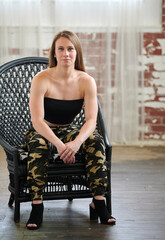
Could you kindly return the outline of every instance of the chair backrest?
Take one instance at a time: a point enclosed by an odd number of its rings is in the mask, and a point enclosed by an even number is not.
[[[26,57],[28,58],[23,58],[15,60],[5,64],[0,67],[0,136],[8,143],[13,146],[21,145],[23,137],[25,131],[29,128],[31,124],[31,120],[29,108],[29,99],[31,82],[33,77],[40,71],[47,68],[48,63],[48,59],[43,57]]]

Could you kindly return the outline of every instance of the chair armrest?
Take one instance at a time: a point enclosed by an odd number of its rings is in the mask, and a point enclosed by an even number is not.
[[[111,146],[107,132],[107,128],[106,127],[105,122],[102,111],[99,101],[98,100],[98,105],[99,109],[98,114],[98,120],[100,127],[101,133],[104,139],[105,144],[107,148],[111,148],[113,146]]]
[[[8,143],[0,136],[0,144],[5,151],[6,152],[12,155],[16,155],[18,152],[17,147],[13,146],[12,146]]]
[[[0,144],[3,148],[6,154],[6,160],[8,164],[8,168],[9,172],[14,172],[16,178],[17,180],[17,177],[19,173],[18,174],[18,169],[19,155],[17,147],[13,146],[12,146],[7,142],[0,136]]]

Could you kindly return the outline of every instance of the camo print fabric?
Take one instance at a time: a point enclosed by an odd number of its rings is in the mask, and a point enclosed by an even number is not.
[[[49,142],[32,128],[25,133],[24,149],[28,150],[27,175],[27,182],[31,197],[32,200],[42,200],[43,190],[45,186],[47,177],[47,168],[50,155],[50,149],[54,148],[54,152],[57,149]],[[107,185],[107,169],[105,163],[105,148],[103,139],[101,135],[95,130],[92,135],[81,145],[80,150],[85,156],[85,162],[88,181],[90,191],[91,191],[93,196],[104,195]],[[61,139],[65,143],[74,140],[79,133],[80,129],[76,126],[71,124],[71,125],[64,127],[50,127],[57,137]]]

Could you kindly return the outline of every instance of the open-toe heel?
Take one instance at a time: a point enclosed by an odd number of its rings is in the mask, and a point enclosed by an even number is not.
[[[43,203],[39,204],[32,204],[32,209],[28,222],[27,221],[26,227],[30,230],[34,230],[38,229],[41,225],[43,220],[43,215],[44,207]],[[31,224],[33,225],[33,224],[37,226],[28,226],[29,225]]]
[[[90,205],[90,219],[92,220],[96,219],[95,217],[97,216],[98,219],[98,217],[100,218],[100,222],[103,224],[113,225],[116,224],[116,219],[109,214],[111,213],[109,213],[105,204],[105,200],[96,200],[94,197],[93,199],[94,207],[93,209]],[[109,222],[110,221],[107,221],[111,219],[113,219],[113,221]],[[92,217],[94,219],[91,219],[91,215]]]

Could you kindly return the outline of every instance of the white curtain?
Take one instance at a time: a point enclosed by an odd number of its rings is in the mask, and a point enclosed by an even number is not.
[[[10,60],[21,57],[39,55],[41,50],[40,46],[41,40],[40,41],[41,26],[40,15],[41,1],[33,0],[19,1],[21,0],[0,0],[0,64],[4,63]]]
[[[108,81],[109,85],[105,92],[106,105],[105,109],[107,114],[106,119],[110,120],[109,121],[108,129],[111,134],[111,138],[114,142],[119,143],[134,144],[143,139],[143,132],[140,130],[143,129],[144,120],[143,99],[143,84],[142,61],[142,48],[143,42],[142,33],[140,27],[142,26],[141,22],[140,22],[142,18],[141,14],[142,10],[141,5],[141,1],[122,0],[124,1],[121,1],[118,9],[116,18],[118,19],[118,22],[116,34],[116,46],[113,50],[115,55],[115,76],[112,77],[110,82]],[[110,49],[111,56],[113,54],[112,49]],[[111,69],[111,63],[109,69]]]
[[[142,60],[141,62],[142,50],[141,15],[141,10],[142,0],[66,0],[0,0],[0,65],[16,58],[28,56],[43,56],[45,51],[49,49],[53,37],[59,30],[68,29],[77,33],[82,43],[86,68],[87,72],[95,78],[98,86],[98,95],[102,106],[109,135],[112,143],[121,144],[134,144],[143,139],[143,125],[144,121],[143,100],[143,93]],[[100,35],[100,41],[96,40]]]

